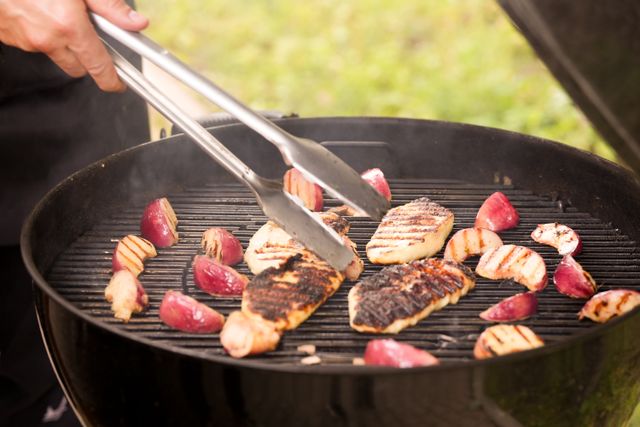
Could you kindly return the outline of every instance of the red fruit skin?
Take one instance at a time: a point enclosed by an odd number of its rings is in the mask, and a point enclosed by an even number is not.
[[[291,194],[298,197],[303,203],[306,208],[313,211],[321,211],[323,207],[323,196],[322,189],[319,185],[307,180],[299,170],[292,168],[287,171],[284,176],[284,189]]]
[[[220,262],[227,265],[234,265],[242,261],[243,257],[243,249],[240,241],[230,232],[222,228],[210,228],[204,232],[202,240],[202,246],[205,250],[207,255],[214,258]]]
[[[388,183],[384,176],[383,172],[378,168],[372,168],[362,173],[361,177],[379,192],[386,200],[391,201],[392,197],[391,191]]]
[[[193,333],[215,333],[221,330],[224,324],[224,316],[213,309],[198,301],[177,291],[170,290],[165,293],[159,309],[159,316],[163,322],[169,326],[182,331]]]
[[[136,286],[137,290],[136,301],[137,304],[144,308],[147,307],[148,303],[148,296],[144,288],[140,282],[136,279]]]
[[[166,198],[161,198],[153,201],[146,206],[142,216],[140,228],[142,236],[153,243],[156,247],[163,248],[171,246],[178,241],[178,234],[176,230],[177,219],[174,212]]]
[[[475,227],[484,228],[496,232],[503,231],[517,226],[519,222],[519,215],[507,197],[501,192],[496,192],[487,198],[478,211],[475,221]]]
[[[201,289],[206,292],[213,295],[230,296],[237,296],[241,295],[248,281],[247,277],[239,273],[231,267],[222,264],[212,258],[205,256],[197,255],[194,259],[193,263],[194,279],[195,284]]]
[[[405,368],[435,365],[439,364],[439,360],[428,352],[421,350],[410,345],[398,342],[392,339],[375,339],[370,341],[367,345],[364,356],[365,365],[390,366],[390,367]]]
[[[559,292],[572,298],[580,299],[581,298],[590,298],[596,293],[596,283],[588,272],[584,271],[581,265],[570,255],[566,255],[558,265],[553,277],[554,284]]]
[[[478,315],[485,320],[495,322],[508,322],[526,319],[537,312],[538,303],[534,292],[524,292],[507,298],[490,307]]]

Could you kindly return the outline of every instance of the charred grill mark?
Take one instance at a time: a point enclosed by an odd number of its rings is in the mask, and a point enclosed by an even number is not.
[[[144,247],[135,240],[127,237],[123,241],[124,245],[137,255],[141,257],[145,255],[149,248],[148,245],[146,248]],[[145,243],[141,238],[140,243]]]
[[[530,340],[529,338],[517,324],[515,327],[515,329],[516,331],[529,346],[532,346],[533,344]]]
[[[468,230],[464,230],[462,234],[462,238],[464,250],[465,253],[470,253],[471,251],[470,249],[469,234]]]
[[[271,267],[254,277],[245,290],[243,296],[249,310],[270,321],[287,320],[289,315],[294,311],[301,311],[310,312],[332,295],[341,281],[338,273],[319,259],[312,262],[304,261],[302,253],[289,258],[279,268]]]
[[[606,302],[604,301],[600,303],[596,303],[593,310],[595,316],[599,317],[600,315],[600,310],[604,307],[606,307]]]
[[[345,235],[349,231],[350,227],[350,223],[346,219],[339,215],[335,213],[331,212],[325,212],[320,215],[324,223],[334,229],[337,233],[341,235]]]
[[[507,269],[509,265],[513,262],[512,258],[516,256],[518,252],[516,246],[510,246],[507,253],[503,250],[501,255],[499,248],[491,257],[500,255],[501,257],[495,271],[501,271],[499,270]]]
[[[433,302],[433,295],[430,291],[424,292],[420,292],[416,290],[391,291],[357,293],[361,299],[358,303],[358,310],[352,323],[377,327],[384,329],[397,320],[407,318],[421,311]]]
[[[141,260],[137,256],[131,257],[126,254],[123,252],[121,252],[121,256],[125,257],[126,262],[135,265],[135,266],[138,270],[142,270],[143,268],[143,264]]]
[[[450,239],[448,244],[451,255],[452,253],[454,257],[456,256],[458,251],[457,252],[456,240],[454,239]]]
[[[499,329],[496,330],[492,330],[491,329],[489,338],[493,338],[497,343],[502,344],[503,344],[503,340],[500,337],[496,332],[498,331],[502,331]],[[488,341],[487,343],[489,348],[492,349],[492,347],[489,340],[486,341]]]
[[[484,248],[485,243],[483,239],[483,233],[481,232],[477,233],[475,233],[478,237],[478,244],[480,249]],[[468,250],[467,252],[469,252]]]
[[[454,262],[431,258],[426,260],[416,261],[409,264],[391,266],[365,279],[356,285],[353,296],[356,300],[356,310],[352,320],[352,324],[367,326],[383,330],[398,320],[409,319],[420,314],[431,306],[435,306],[439,301],[458,293],[465,288],[465,280],[470,281],[476,280],[473,274],[469,269]]]
[[[616,306],[616,316],[619,312],[620,314],[622,311],[621,307],[626,303],[630,296],[630,294],[626,293],[624,293],[620,298]]]
[[[392,238],[398,234],[409,235],[427,232],[429,231],[436,230],[440,224],[426,225],[412,224],[402,226],[405,228],[400,228],[400,226],[396,224],[381,224],[380,231],[377,237],[380,238]]]
[[[393,208],[387,213],[371,239],[366,246],[367,252],[370,256],[378,257],[396,251],[401,251],[412,246],[425,244],[432,236],[437,235],[444,226],[453,220],[453,213],[447,209],[426,198],[421,198],[404,205]]]

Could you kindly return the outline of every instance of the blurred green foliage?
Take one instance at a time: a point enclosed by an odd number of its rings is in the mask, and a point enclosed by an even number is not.
[[[614,152],[602,141],[495,2],[442,0],[305,0],[236,0],[232,1],[160,0],[138,0],[139,9],[153,21],[148,34],[184,60],[254,108],[297,113],[304,117],[369,115],[436,119],[464,122],[512,130],[563,142],[614,160]],[[640,427],[640,406],[630,425]]]
[[[640,405],[638,405],[629,423],[628,427],[640,427]]]
[[[614,159],[614,154],[599,137],[495,3],[483,1],[426,0],[308,0],[303,2],[291,0],[241,0],[229,1],[163,0],[139,0],[139,9],[153,21],[148,34],[226,89],[255,108],[295,112],[303,116],[340,116],[361,115],[424,118],[465,122],[507,129],[560,141]]]

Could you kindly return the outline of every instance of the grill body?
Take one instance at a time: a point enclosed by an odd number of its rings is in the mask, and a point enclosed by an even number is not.
[[[600,326],[577,325],[574,319],[548,317],[548,347],[487,361],[463,361],[469,354],[466,344],[441,353],[447,363],[437,367],[403,370],[352,367],[347,364],[311,367],[297,365],[286,350],[272,359],[232,361],[203,339],[161,337],[159,345],[144,333],[145,323],[130,326],[144,332],[136,334],[107,320],[91,301],[100,295],[55,284],[59,274],[81,276],[101,263],[90,257],[84,264],[72,255],[80,243],[80,257],[91,245],[91,232],[102,223],[117,240],[132,223],[119,224],[130,208],[167,194],[186,194],[200,203],[242,204],[243,197],[222,198],[232,179],[189,142],[177,136],[117,154],[69,178],[43,200],[31,216],[23,232],[23,256],[36,282],[36,301],[43,334],[60,377],[79,415],[92,425],[158,424],[163,425],[456,425],[619,425],[628,418],[640,394],[640,348],[635,337],[640,333],[640,311]],[[448,207],[456,203],[455,191],[428,194],[443,184],[448,189],[457,182],[471,183],[476,195],[494,188],[511,190],[523,206],[533,206],[530,221],[554,214],[600,231],[584,267],[593,271],[597,281],[638,287],[636,242],[640,237],[640,219],[635,214],[640,206],[640,185],[635,178],[618,167],[589,154],[543,140],[504,131],[450,123],[393,119],[354,118],[350,119],[291,119],[280,122],[288,132],[330,142],[326,145],[359,170],[379,165],[399,188],[399,197],[429,195]],[[215,128],[211,131],[259,173],[275,178],[286,170],[272,146],[241,125]],[[340,347],[340,329],[335,335],[325,334],[328,348],[335,341],[336,352],[351,355],[366,339]],[[418,345],[433,338],[419,327],[402,332],[399,337]],[[456,229],[472,224],[474,214],[462,201],[456,213]],[[457,306],[433,315],[442,326],[455,321]],[[581,304],[549,297],[558,309],[575,313]],[[311,328],[322,341],[323,315],[316,324],[313,317],[295,333]],[[458,315],[465,318],[464,297]],[[345,284],[336,298],[346,295]],[[573,336],[554,340],[555,334]],[[497,298],[499,291],[483,293]],[[520,291],[509,289],[502,297]],[[234,223],[233,213],[224,221]]]

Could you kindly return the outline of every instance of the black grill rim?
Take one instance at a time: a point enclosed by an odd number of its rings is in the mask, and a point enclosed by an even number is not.
[[[106,164],[130,153],[157,144],[168,143],[182,136],[178,135],[163,139],[148,142],[109,156],[75,173],[60,183],[46,194],[37,204],[23,225],[20,242],[23,261],[37,287],[63,308],[97,328],[108,331],[126,340],[131,340],[164,351],[232,366],[264,371],[272,371],[303,374],[319,374],[349,376],[390,375],[411,375],[417,372],[457,370],[461,368],[471,369],[518,362],[551,354],[603,335],[611,329],[635,316],[640,316],[640,307],[602,324],[595,324],[585,331],[557,342],[549,343],[536,349],[483,360],[453,361],[438,365],[408,369],[401,369],[373,366],[332,365],[312,366],[290,364],[276,365],[268,365],[263,362],[250,359],[236,359],[226,356],[204,354],[200,351],[173,347],[137,335],[133,335],[112,325],[100,321],[76,307],[54,290],[41,274],[33,258],[33,248],[31,242],[36,219],[57,194],[71,188],[84,178],[100,172]],[[458,126],[483,129],[498,135],[516,135],[543,144],[549,144],[576,157],[580,157],[607,169],[617,175],[628,176],[629,172],[614,163],[590,153],[556,142],[505,130],[461,123],[431,120],[405,119],[382,117],[355,117],[348,120],[363,121],[374,120],[409,123],[429,122],[443,126]],[[286,119],[281,121],[288,121],[345,120],[341,117],[324,117],[320,118]],[[235,128],[243,125],[232,124],[215,128]],[[634,175],[633,180],[638,184],[638,180]]]

